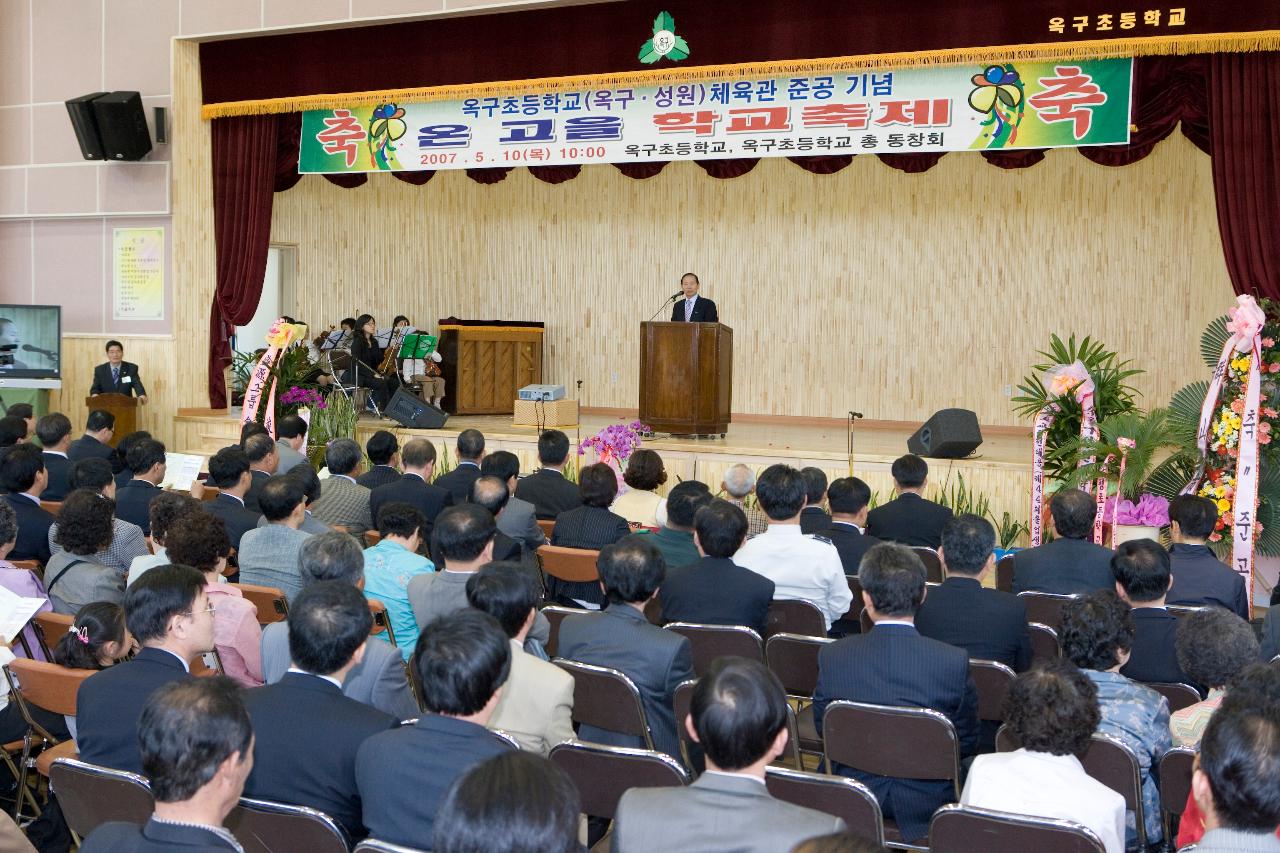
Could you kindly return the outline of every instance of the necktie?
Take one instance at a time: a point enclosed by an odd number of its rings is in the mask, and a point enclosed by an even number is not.
[[[120,377],[120,371],[118,367],[112,367],[113,384],[118,385]]]
[[[691,321],[691,317],[694,303],[694,299],[690,298],[685,300],[685,321],[687,322]]]

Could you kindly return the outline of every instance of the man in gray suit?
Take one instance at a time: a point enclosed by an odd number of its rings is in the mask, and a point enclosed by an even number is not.
[[[788,739],[786,698],[780,682],[763,664],[745,658],[720,658],[697,684],[685,724],[691,737],[703,746],[708,770],[687,788],[634,788],[623,794],[616,813],[613,842],[616,853],[665,850],[693,853],[729,850],[754,853],[788,850],[805,839],[846,829],[841,818],[774,799],[765,785],[766,767],[785,751]]]
[[[534,505],[515,496],[520,467],[519,458],[509,451],[498,450],[486,455],[480,465],[481,476],[496,476],[506,482],[510,496],[507,503],[497,521],[499,531],[524,544],[524,554],[532,556],[546,541],[546,537],[537,523]]]
[[[308,464],[307,457],[302,454],[306,447],[307,422],[297,414],[290,414],[280,419],[277,425],[276,451],[278,458],[277,473],[284,474],[299,464]]]
[[[339,526],[358,538],[373,527],[370,505],[370,490],[356,482],[355,478],[360,472],[363,456],[360,446],[352,439],[343,438],[332,441],[326,451],[326,464],[331,475],[322,482],[321,496],[312,507],[313,516],[329,526]]]
[[[362,702],[404,720],[419,716],[420,710],[409,687],[402,657],[394,647],[387,643],[371,642],[366,645],[363,659],[348,672],[342,683],[343,694],[349,698]],[[298,569],[304,588],[318,581],[339,580],[362,590],[364,582],[364,555],[359,543],[349,535],[336,531],[310,537],[298,552]],[[279,682],[291,666],[288,625],[282,621],[264,626],[261,646],[263,675],[267,683]]]
[[[279,588],[290,601],[303,587],[297,568],[299,550],[311,535],[298,529],[306,517],[305,495],[300,484],[292,477],[276,476],[269,479],[262,489],[259,500],[267,525],[246,531],[241,537],[238,555],[241,582]]]

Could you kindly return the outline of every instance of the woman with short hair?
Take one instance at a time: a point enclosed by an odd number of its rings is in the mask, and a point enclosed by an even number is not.
[[[121,603],[126,581],[118,570],[97,562],[92,558],[109,547],[114,537],[115,502],[89,489],[77,489],[68,495],[59,514],[56,541],[64,550],[52,555],[44,571],[46,590],[56,613],[74,614],[87,604],[102,601]]]

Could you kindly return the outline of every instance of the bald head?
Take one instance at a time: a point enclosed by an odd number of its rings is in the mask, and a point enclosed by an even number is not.
[[[507,484],[503,479],[489,474],[478,478],[473,484],[470,497],[470,502],[486,509],[496,518],[505,507],[509,499],[509,492]]]

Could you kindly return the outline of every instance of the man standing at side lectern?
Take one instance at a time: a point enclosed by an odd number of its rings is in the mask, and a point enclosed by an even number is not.
[[[90,395],[109,393],[118,393],[137,396],[140,403],[145,405],[148,401],[145,388],[140,378],[137,365],[123,360],[123,346],[119,341],[109,340],[106,345],[107,362],[95,367],[93,384],[90,390]]]
[[[718,315],[715,303],[698,295],[700,284],[697,274],[687,273],[682,276],[680,285],[684,295],[684,299],[677,301],[673,307],[671,322],[718,322]]]

